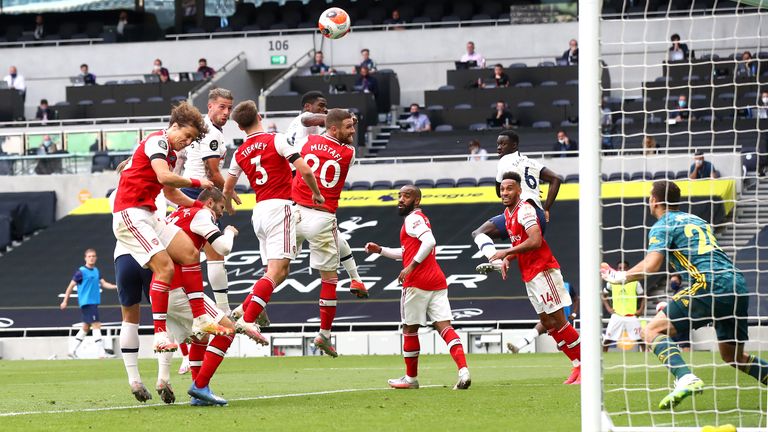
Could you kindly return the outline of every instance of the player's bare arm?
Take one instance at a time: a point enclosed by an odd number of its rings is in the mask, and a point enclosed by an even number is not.
[[[187,187],[209,189],[213,187],[213,183],[207,179],[188,179],[173,173],[170,169],[167,160],[160,158],[151,159],[151,165],[157,177],[158,182],[163,185],[176,188]]]
[[[644,314],[645,310],[646,310],[647,298],[645,294],[641,294],[639,304],[637,311],[635,313],[636,316],[640,316]]]
[[[313,194],[313,202],[317,205],[321,205],[325,202],[325,198],[322,195],[317,184],[315,177],[311,169],[301,157],[295,159],[292,163],[305,182],[311,190]]]
[[[100,279],[100,287],[106,289],[117,289],[117,285],[114,284],[106,281],[104,278]]]
[[[205,164],[206,172],[208,174],[208,178],[218,189],[223,189],[225,182],[220,170],[220,158],[212,157],[204,160]]]
[[[540,180],[548,182],[549,186],[546,200],[543,206],[544,208],[546,222],[549,222],[550,218],[550,210],[555,201],[558,194],[560,186],[563,180],[562,177],[551,170],[547,168],[543,168],[540,173]]]
[[[60,305],[60,309],[64,310],[67,306],[68,300],[73,290],[77,283],[73,280],[71,280],[65,292],[64,297]]]
[[[653,251],[648,253],[642,261],[627,271],[625,272],[615,271],[608,263],[602,262],[600,270],[601,276],[606,282],[613,283],[623,283],[636,281],[644,279],[648,275],[658,272],[661,268],[664,261],[664,256],[662,253]]]
[[[324,127],[325,125],[326,114],[322,113],[314,113],[302,116],[301,121],[302,125],[306,127],[320,126]]]
[[[609,314],[613,315],[615,311],[614,310],[611,305],[607,295],[604,293],[601,294],[601,299],[604,307]]]
[[[235,211],[232,205],[233,199],[236,204],[241,205],[242,203],[238,195],[234,189],[238,179],[238,177],[229,174],[224,184],[223,193],[225,197],[225,208],[228,214],[231,216],[235,214]]]
[[[194,200],[190,198],[183,193],[177,188],[165,186],[163,189],[163,193],[167,200],[179,206],[189,207],[194,204]]]

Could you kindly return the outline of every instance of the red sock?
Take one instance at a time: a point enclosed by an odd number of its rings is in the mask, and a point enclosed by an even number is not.
[[[327,280],[323,280],[321,284],[321,288],[319,304],[320,308],[320,329],[330,331],[336,314],[337,297],[336,290],[338,279],[335,278]]]
[[[580,365],[580,337],[578,332],[574,329],[570,323],[566,323],[566,325],[557,330],[552,329],[548,330],[548,334],[553,337],[557,343],[558,349],[562,351],[572,362],[573,366],[576,367]]]
[[[188,344],[183,342],[179,344],[179,348],[183,356],[185,356],[185,357],[189,355],[189,351]]]
[[[206,313],[204,304],[203,279],[200,264],[195,264],[178,266],[176,271],[180,270],[181,278],[185,292],[188,298],[193,317],[197,317]]]
[[[446,343],[450,353],[457,366],[459,369],[467,367],[465,355],[460,338],[452,327],[450,326],[443,329],[440,335]]]
[[[204,358],[206,352],[207,344],[197,341],[190,342],[189,351],[189,359],[190,369],[193,381],[195,380],[200,371]]]
[[[418,333],[403,333],[403,353],[406,366],[406,375],[412,378],[418,377],[418,360],[420,348]]]
[[[271,295],[275,288],[275,283],[269,277],[264,276],[255,283],[252,291],[252,295],[246,298],[247,303],[243,319],[249,323],[255,322],[260,313],[263,311],[270,299]]]
[[[204,355],[204,359],[201,367],[195,379],[195,387],[202,388],[208,386],[211,378],[218,368],[233,340],[233,336],[215,336],[209,343]]]
[[[168,307],[168,302],[170,285],[164,282],[158,281],[153,276],[151,284],[150,295],[151,306],[153,315],[154,327],[155,333],[166,331],[166,318]]]

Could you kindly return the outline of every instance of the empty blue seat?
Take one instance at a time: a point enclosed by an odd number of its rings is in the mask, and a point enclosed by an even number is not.
[[[480,186],[494,186],[496,185],[496,181],[494,177],[483,177],[478,180],[477,185]]]
[[[671,180],[675,179],[675,173],[672,171],[658,171],[653,174],[652,179],[655,180],[660,180],[664,179]]]
[[[518,62],[519,63],[514,63],[510,64],[509,68],[527,68],[527,64]]]
[[[569,174],[571,175],[567,175],[564,180],[564,183],[578,183],[579,181],[579,175],[577,174]]]
[[[343,188],[343,190],[349,190],[350,186],[351,186],[350,182],[345,182]]]
[[[455,187],[455,180],[451,178],[443,178],[436,180],[434,183],[434,187],[437,188],[451,188]]]
[[[689,176],[689,171],[685,170],[681,170],[683,171],[678,171],[675,175],[675,179],[687,179]]]
[[[473,123],[469,125],[469,130],[472,131],[479,131],[487,129],[487,124],[485,123]]]
[[[558,86],[558,82],[557,81],[549,80],[545,80],[547,81],[542,81],[540,84],[541,87]]]
[[[552,127],[551,122],[547,121],[534,121],[532,125],[533,128],[550,128]]]
[[[394,182],[393,183],[392,188],[398,190],[404,186],[407,185],[412,184],[412,180],[407,180],[401,179]]]
[[[428,112],[429,111],[433,111],[444,110],[444,106],[442,105],[431,105],[427,107]]]
[[[517,82],[514,86],[514,87],[521,88],[532,88],[533,86],[534,85],[530,82],[526,81],[520,81],[522,82]]]
[[[374,181],[371,187],[371,190],[385,190],[393,188],[392,187],[392,183],[389,181],[385,180],[382,180],[378,181]]]
[[[137,104],[141,102],[141,99],[137,97],[129,97],[131,98],[126,98],[124,101],[124,103],[129,104]]]
[[[162,97],[158,96],[154,96],[147,98],[146,102],[154,103],[163,102],[164,100]]]
[[[358,190],[370,190],[371,188],[371,183],[367,181],[357,181],[352,183],[349,190],[353,191]]]
[[[418,179],[420,180],[416,180],[415,185],[416,187],[423,188],[432,188],[435,186],[435,182],[433,180],[429,179]]]
[[[550,61],[545,61],[538,63],[538,66],[541,67],[554,67],[556,64],[554,62]]]
[[[652,179],[652,175],[648,172],[636,172],[630,175],[630,181],[637,181],[648,180]]]
[[[439,87],[438,86],[438,91],[448,91],[455,90],[455,87],[452,85],[444,85]]]
[[[473,187],[477,186],[477,180],[474,178],[470,178],[466,177],[464,178],[459,178],[456,182],[456,187]]]
[[[239,194],[244,194],[248,193],[249,187],[245,185],[238,184],[236,185],[235,186],[235,192],[237,192]]]
[[[557,99],[559,100],[554,100],[552,103],[553,106],[563,107],[564,106],[571,106],[571,104],[570,100],[564,99]]]
[[[628,173],[617,172],[609,175],[607,180],[608,182],[623,181],[629,181],[630,177]]]
[[[454,109],[459,110],[468,109],[472,109],[472,104],[462,103],[454,106]]]
[[[435,130],[437,132],[442,132],[453,131],[453,126],[448,124],[444,124],[436,127]]]
[[[80,100],[78,103],[78,105],[85,106],[93,105],[93,101],[91,100]]]
[[[535,102],[529,101],[522,101],[517,104],[518,109],[519,108],[532,107],[535,107]]]

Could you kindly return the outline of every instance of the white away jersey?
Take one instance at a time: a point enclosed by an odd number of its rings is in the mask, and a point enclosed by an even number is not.
[[[302,120],[307,117],[313,115],[313,113],[308,112],[304,112],[293,119],[285,133],[290,143],[295,144],[301,142],[303,143],[309,135],[322,135],[325,129],[320,126],[305,126],[302,124]]]
[[[542,164],[523,155],[518,152],[514,152],[504,156],[499,160],[496,181],[500,183],[505,172],[517,172],[520,176],[522,180],[521,189],[522,189],[521,200],[526,201],[532,200],[538,208],[543,209],[541,202],[540,181],[540,172],[545,168]]]
[[[208,133],[199,141],[195,141],[185,149],[186,157],[186,161],[184,164],[184,177],[200,179],[208,178],[206,171],[206,160],[213,157],[220,158],[219,169],[221,167],[225,158],[226,150],[223,140],[224,139],[223,132],[211,122],[210,118],[206,115],[204,119],[208,129]]]
[[[166,216],[168,205],[169,204],[161,190],[155,201],[157,209],[155,212],[155,216],[159,219],[164,220]],[[118,241],[116,244],[114,251],[114,257],[115,261],[119,256],[131,254],[130,253],[127,248]],[[114,208],[115,198],[117,190],[115,188],[108,196],[111,211]]]

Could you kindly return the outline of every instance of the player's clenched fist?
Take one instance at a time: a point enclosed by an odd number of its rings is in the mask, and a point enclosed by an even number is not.
[[[364,248],[365,252],[369,254],[376,253],[380,254],[382,250],[381,246],[377,244],[372,242],[367,242]]]
[[[229,231],[232,232],[233,236],[236,237],[239,233],[239,231],[233,226],[230,225],[225,228],[225,231]]]

